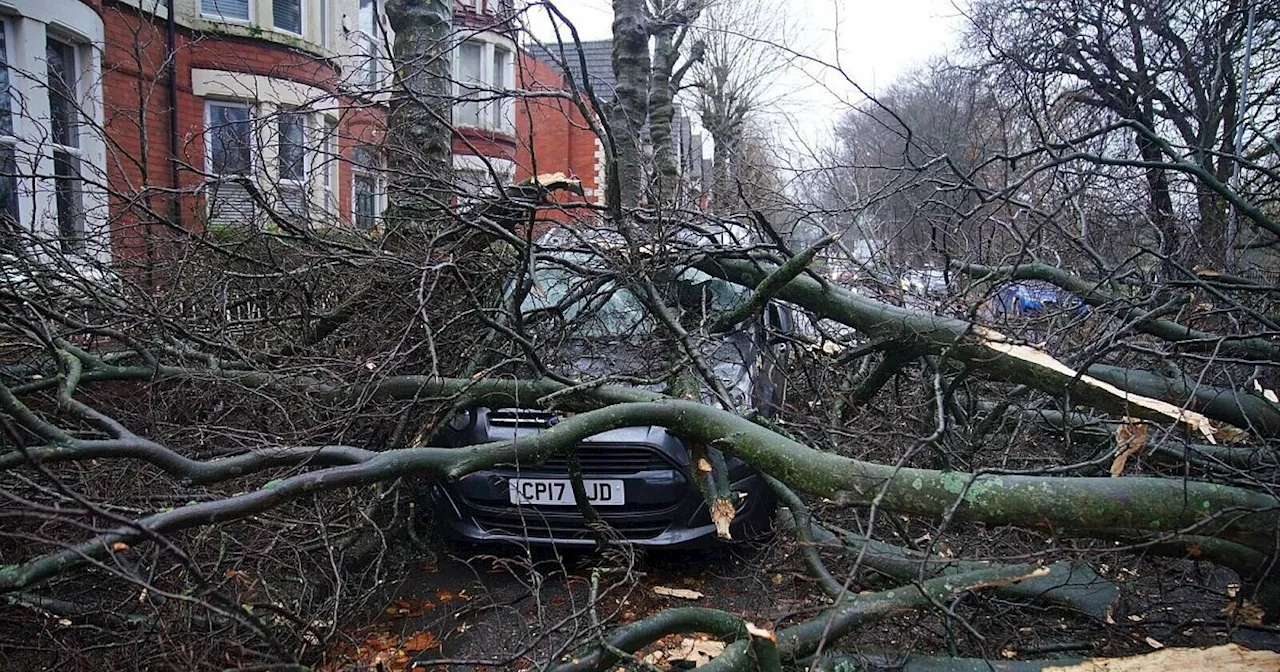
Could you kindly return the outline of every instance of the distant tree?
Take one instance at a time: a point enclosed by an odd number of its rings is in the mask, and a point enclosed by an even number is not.
[[[1097,157],[1099,163],[1122,161],[1142,171],[1146,184],[1146,215],[1161,255],[1170,259],[1220,261],[1226,258],[1227,238],[1228,202],[1215,184],[1227,185],[1238,163],[1247,174],[1256,174],[1255,161],[1234,155],[1235,134],[1244,126],[1248,157],[1275,152],[1271,142],[1279,129],[1273,101],[1280,83],[1280,22],[1276,2],[1139,0],[982,0],[973,5],[969,43],[983,54],[990,65],[1032,85],[1023,91],[1024,103],[1045,112],[1064,106],[1080,106],[1106,113],[1096,117],[1098,131],[1119,123],[1130,139],[1131,152],[1114,143]],[[1242,91],[1249,8],[1256,5],[1249,91]],[[1245,115],[1238,117],[1243,94]]]

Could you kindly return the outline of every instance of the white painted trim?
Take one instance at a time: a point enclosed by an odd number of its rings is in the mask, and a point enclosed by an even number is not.
[[[482,86],[489,90],[496,91],[514,88],[514,67],[518,48],[515,42],[504,35],[486,31],[467,36],[466,40],[455,45],[454,51],[455,55],[463,43],[479,44],[481,48],[480,79]],[[512,99],[504,96],[481,102],[479,114],[480,122],[479,126],[459,123],[455,120],[454,125],[460,127],[479,128],[507,134],[514,134],[514,107]],[[456,57],[451,58],[452,78],[452,95],[456,98],[461,95],[460,59]],[[495,74],[493,65],[495,54],[499,48],[506,53],[501,87]],[[499,106],[502,122],[495,126],[492,122],[494,106]]]
[[[92,8],[80,2],[40,0],[0,0],[0,12],[7,19],[6,45],[14,132],[13,144],[18,172],[35,176],[18,180],[19,215],[23,223],[40,237],[57,238],[56,183],[54,176],[53,145],[47,141],[51,114],[47,81],[46,42],[50,35],[73,46],[75,53],[75,105],[80,121],[77,125],[78,144],[74,152],[80,163],[80,202],[85,251],[72,254],[73,259],[108,261],[111,255],[107,212],[105,140],[99,131],[103,126],[101,61],[105,35],[102,20]]]
[[[500,158],[493,158],[467,154],[453,154],[453,168],[457,170],[479,170],[487,172],[490,165],[495,172],[513,177],[515,173],[515,163],[511,160]]]
[[[304,107],[316,111],[325,111],[338,108],[338,102],[333,95],[320,88],[280,78],[220,70],[202,69],[192,69],[192,94],[202,98],[218,98],[232,100],[248,100],[292,107]]]

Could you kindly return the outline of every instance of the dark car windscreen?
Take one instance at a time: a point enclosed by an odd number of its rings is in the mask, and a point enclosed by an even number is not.
[[[522,302],[521,311],[528,317],[551,310],[562,324],[571,325],[573,336],[592,339],[611,338],[641,338],[653,334],[656,325],[639,298],[628,288],[580,275],[565,267],[541,264],[535,266],[532,286]],[[677,275],[675,283],[678,301],[688,309],[717,312],[729,310],[748,300],[751,291],[691,269]]]
[[[554,311],[562,323],[572,325],[575,336],[594,339],[641,336],[651,334],[655,326],[640,301],[630,290],[609,282],[597,287],[597,281],[580,276],[565,268],[538,265],[534,270],[532,286],[521,305],[521,311],[528,316],[544,311]]]

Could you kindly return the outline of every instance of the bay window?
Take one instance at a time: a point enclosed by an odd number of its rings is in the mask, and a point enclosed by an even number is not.
[[[104,30],[101,16],[87,4],[43,1],[11,5],[0,17],[0,226],[0,230],[20,232],[5,242],[12,248],[39,247],[42,254],[55,248],[78,263],[108,257],[106,176],[106,145],[102,133],[101,58]]]
[[[513,132],[513,116],[509,98],[504,95],[512,86],[514,61],[513,51],[501,45],[481,40],[472,40],[459,44],[455,51],[455,77],[453,118],[455,125],[487,129],[507,133]]]

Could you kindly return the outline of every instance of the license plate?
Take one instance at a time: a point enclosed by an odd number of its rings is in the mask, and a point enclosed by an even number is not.
[[[570,480],[566,479],[535,479],[513,478],[508,481],[510,502],[514,504],[528,504],[573,506],[577,504]],[[583,483],[589,502],[594,505],[605,506],[616,506],[625,504],[623,480],[584,480]]]

